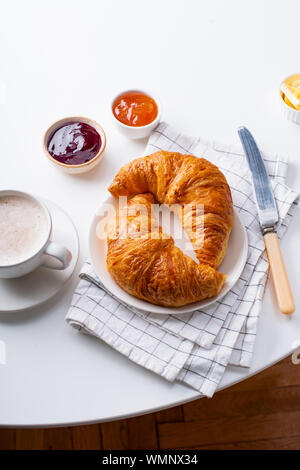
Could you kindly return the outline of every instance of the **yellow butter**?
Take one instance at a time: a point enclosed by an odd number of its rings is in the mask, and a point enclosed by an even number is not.
[[[300,74],[296,74],[289,77],[283,82],[281,86],[281,90],[284,95],[284,99],[286,103],[290,106],[289,101],[292,105],[292,107],[297,108],[295,109],[300,110]]]
[[[287,97],[283,94],[282,97],[283,95],[283,99],[287,105],[294,109],[296,109],[295,107]]]

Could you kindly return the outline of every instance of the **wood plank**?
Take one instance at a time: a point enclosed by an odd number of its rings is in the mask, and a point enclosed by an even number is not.
[[[168,423],[158,425],[158,429],[160,445],[162,449],[177,448],[183,448],[211,444],[251,441],[257,440],[281,438],[286,436],[293,437],[300,435],[300,411],[293,411],[291,412],[278,412],[273,414],[261,415],[256,415],[248,417],[241,416],[227,417],[222,417],[219,419],[209,419],[196,422]]]
[[[44,429],[16,429],[16,450],[45,450],[44,441]]]
[[[103,449],[108,450],[124,450],[129,449],[128,432],[128,425],[127,420],[120,420],[111,422],[103,423],[99,426],[101,427],[102,443]]]
[[[204,398],[184,405],[184,421],[196,421],[210,419],[218,419],[223,417],[248,416],[277,413],[279,411],[283,412],[300,410],[300,386],[288,387],[261,390],[230,392],[225,391],[218,393],[211,399]]]
[[[71,428],[67,427],[63,427],[59,428],[48,428],[44,430],[44,436],[45,448],[51,450],[72,450],[72,433]]]
[[[15,450],[16,446],[16,434],[15,429],[0,429],[0,450]]]
[[[129,449],[134,450],[140,449],[145,450],[157,449],[158,447],[157,431],[156,426],[154,414],[150,414],[146,415],[133,418],[129,419],[128,422]]]
[[[269,388],[289,386],[296,386],[300,385],[300,371],[299,366],[293,364],[291,360],[291,355],[278,363],[254,376],[235,385],[226,390],[234,392],[245,390],[264,390]]]
[[[98,424],[94,425],[75,426],[71,428],[72,440],[72,446],[73,450],[99,450],[102,448],[101,443],[100,426]]]
[[[268,440],[264,440],[245,442],[236,442],[225,444],[199,446],[191,448],[187,448],[184,450],[191,450],[195,449],[202,450],[300,450],[300,435],[295,437],[287,437],[276,439]]]
[[[155,417],[156,423],[175,422],[179,421],[183,421],[184,417],[183,412],[183,406],[178,406],[176,407],[170,408],[155,413]]]

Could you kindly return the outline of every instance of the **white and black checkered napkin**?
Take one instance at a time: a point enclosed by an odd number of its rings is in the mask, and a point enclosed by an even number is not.
[[[145,155],[161,149],[193,154],[199,157],[204,157],[217,165],[226,177],[231,188],[234,205],[247,229],[249,244],[248,259],[241,277],[234,287],[224,298],[203,310],[181,315],[163,315],[133,311],[123,306],[100,289],[86,281],[80,281],[73,296],[66,320],[73,326],[100,338],[133,361],[171,381],[176,380],[183,381],[209,397],[213,395],[228,364],[246,367],[250,365],[255,341],[257,323],[267,276],[268,266],[264,252],[264,244],[257,218],[257,212],[253,197],[252,188],[248,167],[241,148],[236,148],[185,136],[177,132],[165,123],[161,123],[152,134],[145,151]],[[285,185],[287,162],[282,156],[270,156],[263,154],[271,178],[280,218],[278,233],[280,239],[288,226],[298,202],[298,194]],[[96,277],[90,264],[86,263],[81,270]]]

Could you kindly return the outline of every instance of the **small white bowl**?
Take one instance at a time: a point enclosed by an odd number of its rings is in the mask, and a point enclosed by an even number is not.
[[[281,106],[283,113],[288,120],[297,124],[300,124],[300,111],[290,107],[284,100],[283,96],[283,92],[281,90],[281,86],[286,80],[294,75],[299,75],[297,74],[292,74],[287,77],[281,82],[279,90],[281,105]]]
[[[154,95],[144,90],[138,89],[133,89],[125,90],[117,94],[113,99],[111,103],[111,110],[114,124],[121,133],[127,137],[133,139],[140,139],[148,137],[152,131],[159,123],[161,115],[161,104],[159,99]],[[157,105],[158,111],[157,117],[150,123],[146,125],[142,126],[133,126],[127,125],[119,121],[115,116],[113,112],[113,105],[116,99],[125,93],[131,92],[134,91],[143,93],[151,97],[155,101]]]
[[[71,174],[78,174],[87,172],[94,168],[101,161],[106,145],[106,137],[105,133],[103,129],[97,122],[85,117],[71,116],[72,117],[67,117],[57,121],[50,126],[47,130],[44,135],[43,142],[43,148],[46,155],[51,162],[53,164],[61,169],[65,172]],[[81,122],[88,124],[94,128],[99,134],[101,138],[101,146],[98,152],[93,159],[81,164],[74,165],[70,165],[62,163],[53,158],[51,154],[48,151],[48,139],[52,132],[64,124],[72,121]]]

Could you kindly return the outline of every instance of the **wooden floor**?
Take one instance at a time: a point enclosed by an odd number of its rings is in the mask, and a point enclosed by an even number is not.
[[[271,368],[248,380],[215,395],[213,399],[201,399],[188,404],[160,412],[129,419],[96,425],[75,427],[25,430],[21,429],[0,429],[0,449],[168,449],[300,449],[300,366],[292,365],[291,358],[287,358]]]

